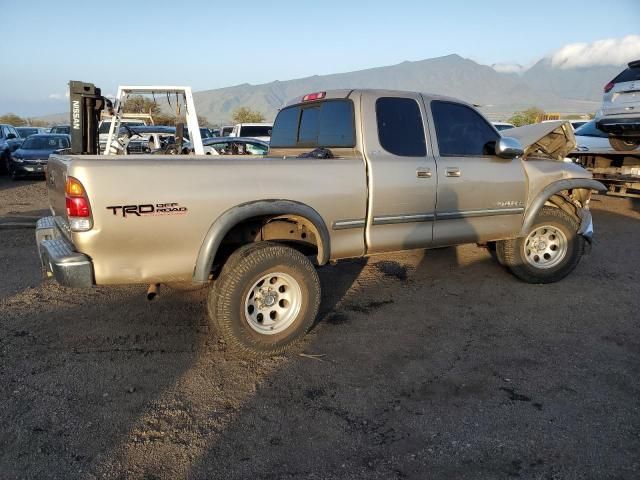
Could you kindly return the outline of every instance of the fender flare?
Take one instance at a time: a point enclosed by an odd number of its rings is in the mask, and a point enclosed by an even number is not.
[[[212,264],[221,242],[230,230],[239,223],[253,217],[268,215],[284,215],[291,214],[303,217],[313,224],[319,236],[318,253],[317,258],[318,264],[323,265],[329,261],[330,253],[330,239],[329,232],[324,221],[318,212],[310,206],[296,201],[279,199],[275,200],[263,200],[244,203],[228,209],[217,218],[210,227],[204,239],[199,251],[194,270],[193,282],[207,283]]]
[[[536,196],[531,203],[525,214],[523,225],[521,231],[521,235],[526,236],[535,220],[537,214],[551,196],[561,191],[580,188],[585,189],[596,190],[599,192],[607,191],[607,188],[600,182],[590,178],[578,178],[574,179],[565,179],[554,182],[548,185],[540,192]]]

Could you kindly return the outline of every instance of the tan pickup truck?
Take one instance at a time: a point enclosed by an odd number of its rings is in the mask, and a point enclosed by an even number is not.
[[[39,220],[36,235],[43,266],[60,284],[75,287],[115,284],[188,282],[209,285],[208,314],[219,335],[235,348],[255,356],[280,353],[301,338],[313,324],[320,304],[320,284],[315,267],[334,260],[405,250],[469,243],[485,244],[512,273],[528,283],[545,283],[560,280],[576,267],[594,231],[588,206],[592,190],[604,190],[585,169],[562,160],[576,145],[569,123],[553,122],[499,132],[469,104],[449,98],[418,93],[376,90],[342,90],[313,93],[297,99],[281,109],[274,124],[269,156],[51,156],[47,178],[52,216]]]

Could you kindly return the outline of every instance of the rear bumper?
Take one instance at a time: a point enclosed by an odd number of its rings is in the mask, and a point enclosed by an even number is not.
[[[47,166],[46,162],[40,162],[42,163],[26,161],[22,162],[18,162],[14,160],[13,163],[13,169],[16,174],[21,175],[44,175]]]
[[[616,136],[625,137],[633,137],[640,136],[640,115],[636,114],[635,116],[621,117],[601,117],[596,123],[597,128],[598,128],[606,133]]]
[[[60,285],[78,288],[86,288],[95,285],[92,261],[89,257],[74,250],[74,246],[63,234],[57,224],[54,217],[43,217],[36,223],[36,242],[43,270],[48,277],[53,276]]]

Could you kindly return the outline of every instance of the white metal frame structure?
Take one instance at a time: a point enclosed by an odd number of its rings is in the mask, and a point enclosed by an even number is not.
[[[153,94],[182,95],[186,108],[185,116],[187,121],[187,127],[189,134],[189,138],[195,154],[203,156],[204,152],[196,111],[192,94],[191,87],[183,86],[119,86],[114,107],[115,112],[114,119],[111,123],[104,154],[109,155],[112,151],[111,147],[115,139],[114,133],[119,131],[120,124],[124,114],[122,111],[126,100],[130,95]]]

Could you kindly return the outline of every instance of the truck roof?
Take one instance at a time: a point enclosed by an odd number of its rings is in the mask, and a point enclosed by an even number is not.
[[[438,100],[453,101],[471,106],[473,105],[463,100],[452,97],[426,92],[418,92],[398,90],[378,89],[335,89],[323,91],[324,93],[322,100],[341,98],[348,98],[354,92],[371,92],[380,96],[389,95],[399,95],[409,93],[419,93],[427,100]],[[293,98],[286,103],[285,106],[297,105],[303,103],[305,95],[301,95]]]

